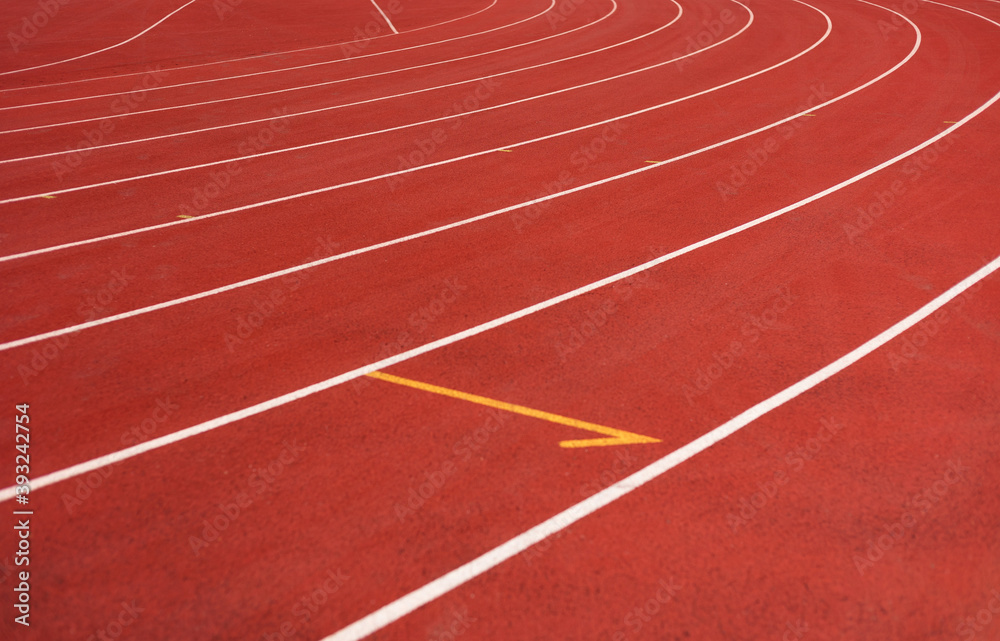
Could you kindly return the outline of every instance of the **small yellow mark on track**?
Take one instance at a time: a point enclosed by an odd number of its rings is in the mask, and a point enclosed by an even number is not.
[[[658,164],[662,162],[663,161],[647,160],[646,163],[653,164]]]
[[[575,448],[661,442],[657,439],[558,415],[480,396],[375,371],[366,375],[372,378],[466,401],[547,421],[593,432],[603,435],[608,438],[597,438],[562,441],[558,444],[564,448]]]
[[[942,121],[946,124],[957,124],[958,121]]]
[[[178,218],[187,219],[193,218],[192,216],[188,215],[178,215]]]
[[[43,195],[42,198],[47,199],[54,199],[57,197],[53,195]]]
[[[513,153],[513,151],[508,149],[502,149],[498,151],[509,153]]]

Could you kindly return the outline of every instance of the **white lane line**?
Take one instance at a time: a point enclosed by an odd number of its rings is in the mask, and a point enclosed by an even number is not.
[[[376,39],[391,37],[389,34],[362,39],[296,49],[214,61],[173,67],[165,71],[170,72],[215,65],[231,63],[316,50],[343,46]],[[54,83],[0,89],[0,94],[35,89],[69,85],[102,80],[126,78],[145,75],[149,72],[137,72],[79,79]],[[407,34],[436,27],[470,18],[495,6],[499,0],[492,0],[489,5],[470,14],[430,25],[412,29],[400,33]]]
[[[550,135],[432,163],[413,168],[326,187],[243,206],[201,215],[195,218],[173,221],[113,234],[0,257],[0,262],[8,261],[113,239],[198,221],[318,194],[394,176],[405,174],[530,144],[606,124],[673,104],[729,86],[781,66],[808,52],[825,39],[827,34],[818,42],[790,59],[744,77],[703,91],[634,112]],[[858,1],[898,15],[911,24],[917,34],[917,38],[913,48],[905,58],[881,75],[854,89],[819,105],[743,134],[661,162],[573,188],[531,201],[526,202],[406,237],[389,243],[400,242],[470,223],[533,204],[549,200],[635,175],[729,144],[791,121],[805,114],[835,103],[856,93],[881,80],[897,70],[912,58],[920,47],[921,40],[920,33],[915,24],[893,10],[862,0]],[[739,32],[711,46],[678,58],[674,61],[703,52],[737,36],[750,26],[754,14],[737,0],[732,0],[749,12],[750,20]],[[828,33],[832,27],[828,15],[800,0],[796,1],[821,13],[826,19]],[[385,243],[372,247],[383,247]]]
[[[519,554],[534,545],[621,498],[730,436],[760,417],[785,404],[844,370],[922,321],[966,290],[1000,268],[1000,257],[998,257],[916,311],[838,359],[752,407],[687,444],[592,496],[578,503],[459,567],[367,615],[321,641],[358,641],[398,620]]]
[[[491,79],[540,68],[578,58],[580,58],[611,49],[645,38],[665,29],[678,20],[683,12],[680,5],[674,0],[668,0],[676,5],[680,12],[675,18],[666,24],[640,36],[604,47],[572,56],[560,59],[502,72],[489,76],[485,76],[452,82],[446,84],[395,94],[340,104],[286,114],[281,114],[281,119],[288,119],[347,108],[397,98],[435,91],[449,87],[454,87],[467,84],[474,82],[480,82]],[[92,146],[87,148],[88,152],[98,149],[108,149],[114,147],[120,147],[139,144],[159,140],[163,140],[196,134],[204,133],[208,131],[216,131],[264,122],[271,122],[277,118],[273,115],[266,118],[257,118],[252,120],[248,120],[198,129],[191,129],[187,131],[181,131],[170,134],[163,134],[156,136],[151,136],[144,138],[139,138],[101,145]],[[41,158],[49,158],[56,156],[64,155],[68,153],[65,149],[62,151],[55,151],[16,158],[8,158],[0,161],[0,165],[31,160],[37,160]],[[241,158],[255,158],[273,153],[281,153],[298,149],[303,149],[307,147],[351,139],[349,138],[338,138],[300,146],[274,150],[271,152],[256,154],[251,154]],[[618,3],[614,0],[610,0],[612,7],[611,12],[596,21],[560,34],[561,36],[570,34],[579,29],[584,29],[595,25],[611,16],[618,8]],[[520,101],[509,102],[498,106],[463,112],[461,115],[466,115],[514,104],[535,98],[528,98]],[[417,123],[413,123],[395,128],[398,129],[445,120],[456,117],[454,114],[448,117],[436,118],[431,120],[427,120]],[[116,116],[100,118],[88,118],[70,123],[61,123],[64,124],[76,124],[86,122],[91,122],[97,120],[105,120],[127,116],[128,114],[123,114],[120,116]],[[37,127],[27,127],[23,129],[12,129],[6,132],[0,131],[0,134],[31,130],[32,129],[49,129],[50,125],[41,125]],[[162,107],[155,109],[151,109],[141,112],[132,112],[146,114],[158,111],[168,111],[176,107]],[[81,187],[85,189],[94,186],[102,186],[112,184],[118,184],[118,180],[109,182],[97,183]],[[210,163],[210,164],[198,165],[179,169],[182,171],[188,169],[194,169],[208,166],[220,163]],[[371,135],[388,131],[392,131],[392,129],[385,129],[360,135]],[[619,76],[603,79],[589,84],[598,84],[605,81],[612,80]],[[163,172],[135,177],[140,178],[163,175]],[[564,90],[567,91],[590,85],[578,85]],[[16,201],[8,199],[9,200],[0,200],[0,204]],[[227,102],[230,98],[225,98],[218,102]],[[124,182],[134,179],[126,178],[119,181]],[[548,96],[553,94],[540,94],[538,97]],[[271,93],[280,93],[285,90],[279,90]],[[194,105],[185,105],[185,107],[196,106]],[[235,98],[232,100],[239,100],[242,98]],[[74,188],[75,192],[80,188]],[[648,67],[645,69],[650,69],[654,67]],[[47,194],[52,192],[44,192]]]
[[[0,135],[37,130],[48,130],[56,127],[108,120],[116,120],[137,115],[142,115],[241,100],[326,86],[374,76],[390,75],[410,68],[377,73],[353,78],[328,81],[259,93],[174,106],[163,107],[106,116],[92,117],[71,121],[0,131]],[[406,96],[510,74],[545,65],[553,62],[496,74],[482,78],[460,81],[412,91],[283,115],[283,119],[324,112]],[[225,129],[274,120],[274,116],[267,118],[262,118],[191,130],[88,147],[88,150],[100,149],[123,146]],[[566,36],[580,30],[592,27],[608,18],[617,11],[618,7],[616,0],[610,0],[613,9],[607,14],[595,21],[567,31],[534,41],[508,47],[508,49],[529,45],[551,38]],[[51,152],[22,157],[0,160],[0,164],[57,156],[66,153],[64,149],[62,152]],[[453,62],[458,58],[425,65],[432,66]],[[495,53],[501,50],[497,50],[466,57],[473,57]]]
[[[245,160],[286,153],[404,129],[454,119],[454,114],[431,119],[339,138],[331,139],[189,166],[62,189],[46,191],[31,195],[0,199],[0,205],[28,200],[39,197],[58,195],[124,183]],[[595,50],[490,76],[453,83],[436,87],[427,88],[390,96],[292,114],[285,114],[281,118],[290,118],[306,114],[365,104],[392,98],[426,92],[446,87],[487,80],[542,67],[606,51],[648,37],[668,28],[680,19],[684,9],[674,0],[670,0],[678,9],[678,14],[667,23],[645,34]],[[569,91],[610,81],[624,76],[642,72],[675,61],[670,59],[667,62],[575,86],[491,106],[463,112],[463,116],[477,114],[527,102]],[[0,160],[0,165],[28,159]],[[206,130],[197,130],[180,134],[156,137],[158,138],[195,133]],[[273,121],[276,117],[272,117],[253,122]],[[132,144],[143,140],[136,140],[121,144]],[[219,128],[231,127],[237,125],[225,125]],[[63,151],[54,155],[67,153]]]
[[[743,412],[726,422],[642,469],[438,578],[374,611],[321,641],[358,641],[428,604],[604,507],[614,502],[730,436],[757,419],[789,402],[849,367],[921,322],[968,289],[1000,268],[999,256],[914,312],[836,360]],[[964,124],[1000,99],[999,92],[959,123]],[[960,10],[998,25],[994,21],[969,11]],[[956,8],[931,0],[927,0],[941,6]]]
[[[948,135],[981,113],[1000,98],[999,92],[988,101],[954,125],[914,148],[827,189],[769,214],[632,268],[457,333],[286,394],[196,425],[37,478],[32,481],[32,488],[36,490],[95,470],[267,411],[334,387],[377,370],[391,366],[499,327],[622,280],[700,248],[732,236],[836,192],[869,176],[923,149]],[[14,486],[0,490],[0,503],[14,497]],[[916,31],[919,48],[921,31],[903,15],[896,13],[913,26]],[[875,5],[865,0],[858,0],[867,4]]]
[[[54,472],[32,479],[32,490],[37,490],[197,435],[273,409],[329,389],[377,370],[389,367],[502,326],[630,277],[700,248],[730,237],[839,191],[868,177],[922,150],[949,135],[1000,100],[1000,92],[954,125],[915,147],[840,183],[774,212],[637,266],[533,305],[457,333],[286,394],[173,433]],[[939,300],[944,303],[1000,266],[999,257],[930,303],[934,305]],[[0,490],[0,503],[14,498],[14,486]],[[923,312],[919,311],[896,325],[901,325]],[[925,316],[921,316],[912,322],[918,322]]]
[[[203,80],[151,87],[144,91],[151,92],[264,75],[274,74],[283,72],[333,64],[404,51],[455,41],[513,27],[537,18],[547,13],[554,8],[556,0],[552,0],[549,6],[544,10],[521,20],[485,31],[419,45],[382,52],[287,67],[276,69]],[[379,76],[444,64],[499,52],[540,42],[549,38],[544,38],[537,40],[496,50],[427,64],[391,70],[385,72],[343,79],[333,82],[291,88],[279,91],[241,96],[233,99],[242,99],[291,91],[295,91],[300,89]],[[5,111],[57,104],[86,101],[101,98],[127,95],[130,91],[106,93],[80,97],[0,107],[0,111]],[[189,105],[180,105],[175,108],[179,108],[209,103],[193,103]],[[57,123],[49,126],[57,126],[62,123]]]
[[[290,195],[239,207],[203,214],[193,218],[178,220],[74,242],[4,256],[0,256],[0,263],[26,257],[133,235],[166,228],[179,224],[184,224],[297,199],[379,180],[456,162],[550,139],[595,127],[677,103],[718,89],[736,83],[763,72],[756,72],[751,75],[699,93],[690,95],[638,111],[541,137],[487,150],[472,153],[399,171],[379,175]],[[737,0],[732,1],[744,7],[750,15],[750,21],[737,33],[706,48],[666,62],[668,63],[701,53],[721,44],[745,31],[753,21],[753,13]],[[632,176],[631,171],[618,177]],[[526,206],[531,203],[523,203],[514,207]],[[794,0],[803,4],[800,0]]]
[[[398,35],[399,32],[391,21],[375,0],[370,0],[384,20],[387,26],[392,30],[394,34]]]
[[[25,68],[2,72],[0,72],[0,76],[4,76],[48,67],[73,61],[92,56],[111,50],[124,45],[140,37],[185,8],[198,0],[191,0],[167,15],[155,23],[139,33],[123,41],[113,45],[94,51],[73,57],[57,61]]]

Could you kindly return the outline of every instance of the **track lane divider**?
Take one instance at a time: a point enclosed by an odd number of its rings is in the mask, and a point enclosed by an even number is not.
[[[990,262],[911,314],[836,360],[743,412],[687,444],[623,479],[459,567],[367,615],[321,641],[359,641],[483,574],[540,542],[623,497],[732,435],[752,422],[787,403],[844,370],[916,325],[962,293],[1000,268],[1000,256]]]
[[[260,54],[249,56],[181,66],[173,67],[168,71],[178,71],[193,68],[229,63],[301,52],[334,47],[383,38],[393,37],[389,34],[368,38],[290,50]],[[146,71],[88,78],[47,84],[0,89],[0,94],[19,91],[68,85],[101,80],[125,78],[146,75]],[[494,0],[485,7],[470,14],[438,23],[401,32],[407,34],[470,18],[491,8],[496,5],[498,0]]]
[[[549,7],[541,12],[510,24],[487,31],[422,45],[378,53],[306,64],[278,69],[242,74],[212,79],[201,80],[170,85],[161,85],[145,89],[148,92],[161,91],[176,88],[284,72],[354,60],[448,42],[512,27],[545,15],[555,7],[556,0],[551,0]],[[374,77],[449,63],[499,52],[531,44],[564,34],[556,34],[538,40],[490,51],[442,61],[349,78],[309,86],[312,87]],[[126,95],[131,91],[123,91],[56,100],[0,107],[0,111],[6,111],[58,104],[87,101],[93,99]],[[236,98],[239,99],[269,94],[256,94]],[[286,91],[295,90],[308,87],[298,87]],[[147,113],[142,111],[134,113]]]
[[[496,78],[539,68],[606,51],[650,36],[668,27],[677,21],[683,12],[676,0],[669,0],[681,10],[680,14],[666,24],[642,35],[604,47],[572,56],[500,73],[385,96],[287,114],[281,114],[284,119],[333,111],[339,109],[419,94],[446,88],[487,81]],[[87,147],[92,150],[110,148],[167,139],[270,121],[274,119],[273,115],[268,117],[191,130]],[[380,130],[345,138],[331,139],[293,148],[296,149],[325,144],[404,128],[443,120],[446,118],[438,118],[409,124],[386,130]],[[96,117],[50,125],[42,125],[4,131],[0,131],[0,135],[40,129],[44,130],[59,126],[104,120],[108,117]],[[179,106],[160,108],[114,116],[120,118],[142,113],[146,114],[160,111],[242,99],[242,97]],[[60,152],[53,152],[0,160],[0,164],[5,164],[56,156],[66,153],[66,149]],[[546,96],[551,94],[540,95],[492,107],[497,108]],[[229,161],[220,161],[212,163],[166,171],[179,171],[223,163]],[[597,21],[574,29],[582,29],[593,25],[610,16],[609,14]],[[490,108],[462,112],[464,114],[472,114],[490,110]],[[120,180],[136,179],[153,175],[163,175],[159,172]],[[251,154],[234,160],[257,157],[270,154]],[[256,95],[250,97],[280,93],[287,90],[280,90]],[[288,148],[271,152],[278,153],[293,150]],[[605,82],[616,77],[610,77],[593,83]],[[310,88],[318,85],[309,85],[293,89]],[[558,35],[567,35],[573,31],[568,31]],[[564,90],[576,89],[585,84]],[[102,185],[111,183],[97,183],[94,185]],[[617,8],[615,0],[610,1]]]
[[[798,209],[858,182],[932,145],[966,124],[1000,100],[999,91],[959,122],[911,149],[848,179],[781,209],[634,267],[484,323],[271,399],[199,424],[35,478],[32,482],[32,489],[37,490],[137,456],[305,398],[355,379],[486,332],[633,276],[639,273]],[[858,357],[863,356],[922,320],[941,306],[996,270],[1000,265],[998,257],[916,312],[817,373],[830,371],[829,377],[835,372],[829,369],[870,344],[876,345]],[[15,487],[0,489],[0,503],[13,499]],[[920,30],[910,22],[920,36]]]
[[[346,252],[340,254],[198,293],[88,322],[19,339],[0,344],[0,352],[44,340],[152,312],[262,282],[313,267],[435,234],[535,204],[604,184],[655,168],[656,164],[645,167],[542,197],[421,232]],[[657,163],[668,164],[723,145],[784,123],[797,117],[797,114],[760,129],[720,143]],[[893,68],[873,80],[811,109],[816,109],[833,103],[866,87],[897,69],[916,53],[920,45],[920,34],[917,28],[917,41],[911,53]],[[79,241],[73,244],[45,250],[36,250],[22,254],[0,257],[0,262],[64,247],[85,244],[91,241]],[[156,228],[199,220],[195,218],[157,225]],[[129,236],[132,232],[124,232],[113,237]],[[831,26],[827,16],[828,24],[827,36]],[[217,215],[207,214],[199,218]]]
[[[48,67],[73,61],[92,56],[117,48],[135,40],[153,29],[157,26],[185,8],[198,0],[191,0],[155,23],[139,33],[121,42],[95,51],[62,60],[34,66],[2,72],[0,72],[0,76],[5,76]]]
[[[392,30],[393,34],[398,35],[399,33],[395,26],[388,17],[379,5],[376,0],[371,0],[371,2],[377,10],[384,20],[387,26]]]
[[[74,192],[229,163],[321,146],[453,119],[454,115],[444,116],[383,129],[263,152],[156,172],[73,187],[42,192],[46,194],[58,194]],[[289,114],[282,114],[282,120],[421,93],[476,82],[481,82],[598,53],[648,37],[671,26],[683,15],[683,10],[676,0],[669,0],[678,7],[679,13],[669,22],[647,33],[637,37],[598,49],[569,57],[501,73],[398,94]],[[599,84],[652,69],[675,61],[669,60],[663,63],[590,82],[487,107],[462,112],[463,116],[481,113],[520,104],[585,87]],[[103,149],[177,137],[257,123],[274,121],[274,115],[270,117],[139,139],[89,147],[88,149]],[[66,154],[64,150],[17,158],[0,160],[0,165],[62,155]],[[0,205],[31,199],[31,195],[0,200]],[[510,149],[498,149],[503,152],[510,152]]]

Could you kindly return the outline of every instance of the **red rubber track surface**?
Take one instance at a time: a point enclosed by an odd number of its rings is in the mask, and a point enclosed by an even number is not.
[[[833,0],[580,0],[541,15],[550,2],[406,0],[391,17],[400,34],[381,32],[352,57],[341,47],[373,20],[370,0],[292,3],[244,0],[225,11],[199,0],[132,42],[92,57],[0,77],[0,200],[37,196],[0,205],[0,368],[4,417],[30,403],[33,480],[225,416],[530,307],[789,206],[920,146],[1000,93],[1000,25],[1000,3],[983,0],[903,5]],[[559,442],[588,436],[574,428],[363,377],[108,465],[31,489],[30,628],[15,623],[16,503],[0,493],[0,639],[324,639],[693,441],[884,332],[999,256],[997,109],[992,105],[930,147],[784,214],[627,278],[385,368],[386,373],[652,437],[660,442],[567,450]],[[371,631],[376,639],[1000,639],[1000,319],[1000,279],[993,273],[944,306],[940,313],[708,449],[523,552]],[[183,4],[134,0],[96,11],[69,1],[16,53],[6,48],[0,71],[43,65],[129,39]],[[360,254],[51,338],[31,338],[364,248]],[[146,69],[159,65],[164,78],[123,118],[108,94],[131,91]],[[16,451],[13,425],[0,440],[0,489],[11,490]],[[0,24],[17,25],[39,5],[17,0],[0,8]],[[369,251],[371,246],[507,208],[499,214]],[[104,121],[103,144],[158,139],[71,152]],[[528,206],[532,200],[591,183],[596,185]],[[168,175],[98,185],[173,169]]]

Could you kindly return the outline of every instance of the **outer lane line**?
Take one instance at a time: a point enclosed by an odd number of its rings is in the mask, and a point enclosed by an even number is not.
[[[36,490],[142,454],[253,416],[332,388],[349,381],[486,332],[622,280],[700,248],[722,240],[825,197],[880,171],[940,140],[974,118],[1000,99],[1000,92],[957,123],[917,146],[855,176],[824,190],[781,209],[634,267],[484,323],[406,351],[254,405],[190,427],[32,479],[31,488]],[[13,499],[14,486],[0,490],[0,502]],[[897,13],[915,28],[918,47],[921,39],[919,28],[907,18]],[[877,6],[864,0],[859,1]],[[1000,257],[993,262],[1000,263]]]
[[[156,311],[266,281],[306,269],[442,232],[534,204],[603,184],[666,164],[689,157],[778,125],[797,117],[796,115],[741,136],[643,168],[536,199],[438,227],[340,254],[187,296],[57,330],[47,332],[0,344],[0,352],[29,344]],[[795,0],[823,14],[827,21],[827,30],[823,37],[810,47],[776,66],[786,64],[816,47],[827,38],[833,26],[826,14],[800,0]],[[918,29],[916,43],[909,56],[885,73],[883,77],[902,65],[915,54],[920,45],[920,34]],[[811,109],[817,109],[837,101],[868,86],[864,85],[858,88]],[[161,226],[189,222],[196,219],[188,219],[165,224]],[[764,69],[753,74],[764,73],[770,69]],[[882,77],[877,77],[868,83],[876,82]]]
[[[66,59],[35,66],[8,71],[0,72],[0,76],[15,74],[65,63],[96,55],[124,45],[142,36],[175,14],[198,0],[190,0],[187,3],[176,9],[155,23],[139,33],[121,42],[98,50]]]
[[[359,42],[389,37],[389,35],[374,36],[369,39],[347,41],[330,44],[256,55],[174,67],[170,68],[170,72],[188,69],[255,59],[347,45]],[[26,90],[76,84],[100,80],[124,78],[146,75],[146,71],[80,79],[55,83],[0,89],[0,94]],[[491,8],[496,5],[498,0],[492,0],[492,2],[484,8],[467,15],[426,26],[412,29],[400,33],[407,34],[470,18]]]
[[[375,76],[388,75],[413,68],[406,68],[346,79],[342,79],[259,93],[174,106],[163,107],[108,116],[94,117],[71,121],[0,131],[0,135],[27,131],[46,130],[62,126],[112,119],[119,119],[136,115],[149,114],[259,97],[308,89],[351,81]],[[486,77],[460,81],[397,94],[288,114],[282,117],[287,118],[318,113],[410,95],[506,75],[549,64],[553,64],[558,61],[495,74]],[[88,150],[110,148],[207,132],[273,120],[273,116],[269,118],[262,118],[191,130],[88,147]],[[559,34],[509,47],[509,49],[530,45],[551,38],[565,36],[579,30],[591,27],[603,21],[617,11],[618,6],[616,0],[608,0],[612,5],[612,12],[595,21]],[[50,157],[68,153],[64,150],[60,152],[52,152],[23,157],[0,160],[0,164]],[[449,63],[461,59],[452,59],[429,64],[424,66],[432,66]],[[495,50],[466,57],[469,58],[491,54],[502,50]]]
[[[144,90],[151,92],[257,76],[272,74],[332,64],[415,49],[472,37],[512,27],[537,18],[551,11],[555,6],[557,0],[553,0],[547,9],[516,22],[485,31],[420,45],[348,58],[337,59],[245,74],[152,87]],[[299,87],[273,92],[236,97],[232,99],[241,99],[325,85],[385,75],[458,61],[507,50],[543,41],[555,36],[550,36],[538,40],[478,54],[410,67],[403,68],[303,87]],[[99,98],[119,96],[130,94],[132,90],[88,96],[0,107],[0,112],[26,108],[91,100]],[[206,102],[177,106],[177,108],[199,104],[210,104]]]
[[[733,434],[757,419],[789,402],[849,367],[922,321],[966,290],[1000,268],[1000,256],[923,306],[916,311],[836,360],[779,392],[749,408],[733,418],[640,470],[438,578],[374,611],[321,641],[358,641],[385,627],[488,571],[600,509],[614,502]]]
[[[226,210],[203,214],[191,219],[173,221],[98,237],[0,257],[1,262],[47,253],[63,249],[100,242],[192,222],[213,218],[217,216],[238,212],[318,194],[356,185],[452,163],[491,153],[503,151],[595,127],[628,117],[677,103],[718,89],[770,70],[770,68],[720,86],[639,111],[541,137],[492,149],[477,152],[415,167],[409,169],[356,180],[303,192]],[[751,11],[751,21],[735,34],[704,49],[661,63],[665,64],[701,53],[722,44],[743,32],[751,24],[753,15]],[[530,201],[514,206],[514,208],[529,205],[536,201]],[[584,187],[602,184],[598,182],[582,186]],[[737,0],[731,0],[734,2],[749,10]],[[800,0],[794,0],[798,3],[808,5]],[[626,173],[618,177],[624,177],[632,173]],[[572,193],[572,190],[556,194]],[[796,54],[801,56],[809,50]],[[780,64],[790,62],[794,57]],[[630,75],[632,71],[622,75]],[[507,210],[492,213],[502,213]],[[471,221],[476,219],[466,219]]]
[[[397,36],[399,32],[382,9],[375,0],[371,0],[371,2],[375,7],[384,20],[386,24],[392,31]]]
[[[841,357],[799,381],[751,407],[719,426],[636,472],[438,578],[374,611],[321,641],[358,641],[383,628],[477,577],[602,508],[614,502],[730,436],[759,418],[789,402],[841,372],[919,323],[978,282],[1000,269],[999,256],[912,313]],[[950,129],[954,129],[970,120],[1000,99],[998,92],[989,100]],[[1000,27],[999,23],[972,12],[931,0],[933,4],[956,9],[984,19]]]
[[[190,166],[74,187],[40,192],[36,194],[0,200],[0,205],[29,200],[34,198],[58,195],[118,184],[234,162],[285,153],[404,129],[452,119],[454,114],[436,118],[344,137],[310,143]],[[667,23],[645,34],[595,50],[556,60],[493,75],[399,94],[282,116],[286,118],[364,104],[409,95],[431,91],[447,87],[482,81],[551,65],[609,50],[645,38],[670,27],[683,16],[683,7],[675,0],[668,0],[678,7],[679,13]],[[628,75],[648,70],[675,61],[671,60],[664,63],[591,82],[500,104],[464,112],[463,116],[490,111],[613,80]],[[203,129],[152,138],[110,144],[105,147],[135,143],[207,131]],[[41,155],[18,159],[0,160],[0,165],[13,162],[37,158]],[[265,122],[276,119],[272,117],[250,122]],[[225,125],[208,129],[226,128],[237,125]],[[57,155],[67,153],[63,151],[41,156]],[[610,1],[617,6],[615,0]]]

